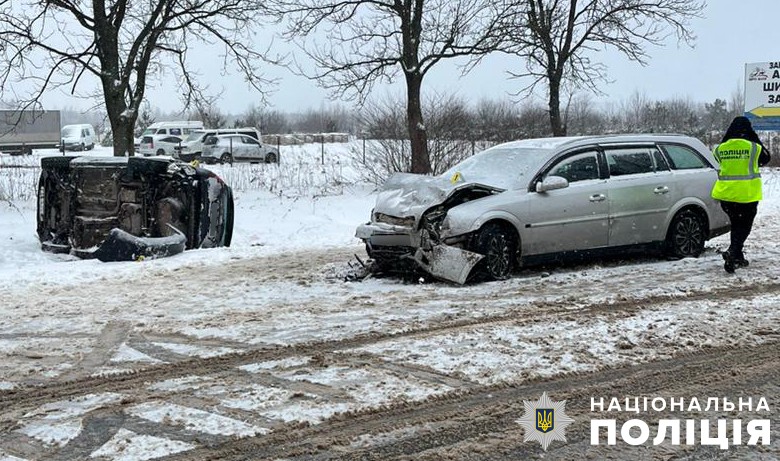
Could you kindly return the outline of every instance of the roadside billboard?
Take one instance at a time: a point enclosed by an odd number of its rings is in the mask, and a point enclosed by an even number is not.
[[[757,130],[780,131],[780,61],[771,62],[749,63],[745,65],[745,116],[751,120],[753,127]]]

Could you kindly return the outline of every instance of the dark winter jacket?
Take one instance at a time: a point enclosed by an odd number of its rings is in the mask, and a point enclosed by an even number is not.
[[[761,146],[761,149],[758,161],[759,166],[763,166],[770,162],[771,156],[769,149],[765,147],[752,127],[750,120],[742,115],[734,118],[727,130],[721,142],[722,143],[734,138],[742,139],[753,142]]]

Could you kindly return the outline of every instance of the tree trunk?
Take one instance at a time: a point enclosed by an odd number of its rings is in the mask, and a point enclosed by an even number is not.
[[[110,119],[113,138],[113,144],[114,156],[134,156],[134,121],[131,122],[126,116],[121,115],[115,120],[112,116],[111,121]]]
[[[134,128],[138,115],[138,108],[128,108],[124,98],[122,89],[112,85],[113,79],[109,78],[105,78],[103,82],[104,99],[113,139],[113,155],[121,157],[134,155]]]
[[[560,103],[560,77],[552,76],[549,79],[549,113],[551,130],[553,135],[557,137],[562,136],[566,136],[566,127],[561,120]]]
[[[422,76],[415,73],[406,73],[407,93],[407,122],[411,148],[411,173],[424,174],[429,174],[432,172],[428,150],[427,137],[427,133],[423,119],[421,103],[421,90]]]

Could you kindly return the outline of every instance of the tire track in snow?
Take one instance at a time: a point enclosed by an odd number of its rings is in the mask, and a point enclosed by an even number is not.
[[[609,304],[598,303],[583,305],[573,310],[570,305],[562,301],[538,302],[530,306],[532,314],[525,313],[520,319],[516,310],[510,308],[501,314],[476,318],[445,320],[395,333],[372,332],[334,341],[316,341],[288,346],[271,346],[206,358],[189,359],[174,363],[153,365],[130,372],[113,375],[84,377],[68,381],[53,382],[38,386],[23,386],[0,392],[0,407],[4,409],[0,419],[0,430],[12,426],[19,415],[43,404],[90,393],[113,392],[135,392],[143,394],[143,388],[147,383],[196,374],[201,375],[219,375],[230,373],[238,366],[299,356],[307,356],[336,353],[392,340],[431,336],[492,325],[509,324],[516,326],[531,325],[543,322],[553,322],[557,319],[587,318],[596,314],[603,314],[613,318],[626,316],[670,302],[688,302],[715,298],[721,301],[756,298],[771,293],[780,293],[780,283],[758,284],[751,287],[731,287],[702,292],[690,292],[680,295],[653,296],[644,298],[628,298]]]
[[[439,460],[459,459],[493,460],[543,458],[556,459],[603,459],[609,457],[620,459],[637,459],[647,455],[647,446],[590,447],[589,419],[612,418],[625,415],[590,413],[590,397],[663,396],[684,397],[755,395],[768,397],[771,407],[776,408],[778,398],[776,382],[780,376],[780,343],[772,342],[755,347],[735,347],[717,348],[646,364],[609,368],[590,373],[570,374],[513,385],[482,386],[413,403],[403,403],[337,416],[319,425],[301,428],[293,426],[263,436],[230,441],[213,447],[204,447],[165,458],[169,461],[277,459],[304,461],[324,460],[403,459]],[[516,421],[524,412],[523,400],[535,400],[546,390],[556,401],[567,400],[567,414],[576,420],[566,431],[567,444],[554,443],[545,454],[537,443],[523,443],[523,432]],[[702,452],[706,458],[711,447],[701,446],[688,447],[682,446],[666,448],[691,456],[691,452]],[[670,417],[670,412],[653,412],[650,423]],[[355,441],[373,436],[377,442],[372,446],[361,446]],[[753,448],[778,453],[780,446]],[[721,414],[720,417],[737,418],[734,414]]]

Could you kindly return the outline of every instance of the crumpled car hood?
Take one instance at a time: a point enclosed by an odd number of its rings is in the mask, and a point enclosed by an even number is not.
[[[505,190],[496,187],[479,183],[457,181],[453,183],[450,179],[440,176],[430,176],[407,173],[396,173],[388,179],[379,191],[374,212],[401,218],[414,217],[417,222],[422,214],[431,207],[442,203],[455,192],[462,189],[472,187],[481,187],[501,191]]]

